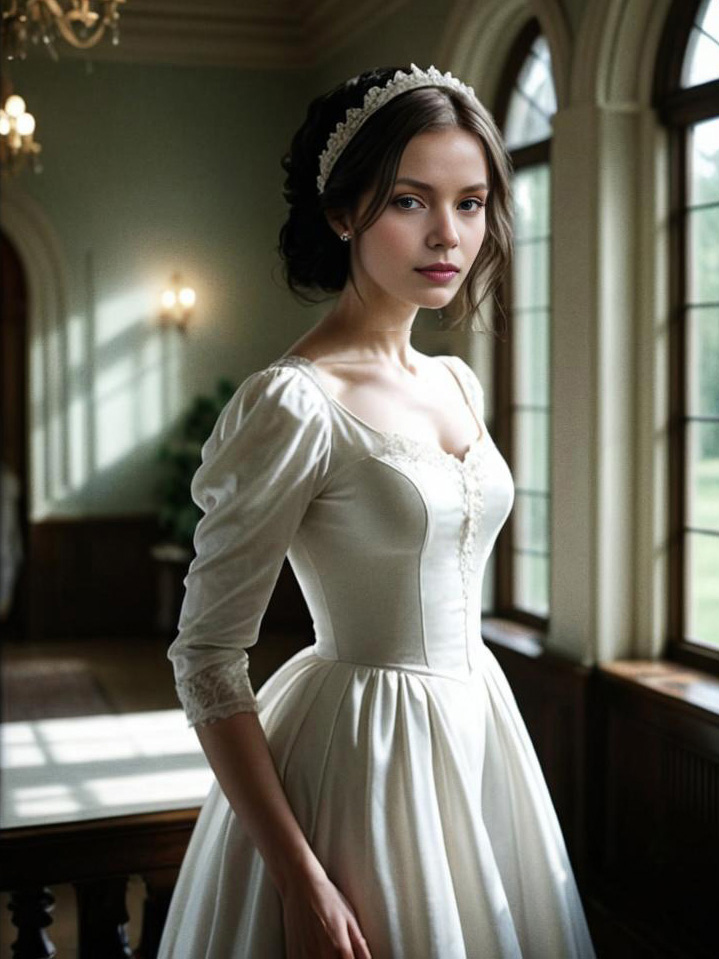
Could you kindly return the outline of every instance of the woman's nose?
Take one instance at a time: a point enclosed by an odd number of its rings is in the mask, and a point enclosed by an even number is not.
[[[435,215],[429,239],[430,246],[440,245],[447,247],[454,247],[458,245],[459,238],[454,219],[453,211],[449,210],[438,210]]]

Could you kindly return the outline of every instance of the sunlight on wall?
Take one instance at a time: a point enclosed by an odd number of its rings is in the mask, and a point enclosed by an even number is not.
[[[144,327],[148,316],[152,316],[156,308],[147,290],[142,289],[130,291],[112,298],[103,299],[97,306],[93,334],[93,347],[98,354],[105,347],[115,348],[118,343],[130,340],[136,336],[139,327]]]
[[[152,316],[153,304],[143,291],[102,302],[98,307],[96,316],[93,395],[95,468],[102,469],[116,462],[141,443],[159,433],[163,424],[176,412],[169,394],[163,388],[165,376],[170,384],[179,375],[177,349],[178,334],[171,330],[164,331],[148,323],[146,317]]]
[[[104,470],[115,470],[123,460],[134,455],[138,448],[157,439],[182,410],[183,336],[176,330],[160,328],[156,321],[157,290],[144,288],[101,300],[96,306],[89,306],[87,315],[76,311],[62,324],[40,331],[30,342],[31,443],[34,520],[62,509],[63,500],[83,490]]]
[[[10,723],[0,725],[0,748],[2,756],[2,800],[0,826],[4,828],[35,824],[99,818],[110,815],[200,806],[213,782],[213,775],[194,731],[188,727],[184,710],[177,709],[134,713]]]

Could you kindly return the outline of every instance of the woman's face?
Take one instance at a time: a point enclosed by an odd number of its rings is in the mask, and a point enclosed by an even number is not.
[[[486,230],[485,204],[488,196],[489,172],[485,149],[478,137],[463,129],[452,127],[418,134],[410,141],[403,152],[389,204],[372,226],[353,240],[353,270],[358,287],[383,301],[394,300],[409,307],[442,308],[452,300],[462,284],[480,249]],[[458,267],[456,272],[427,273],[426,268],[439,263]],[[371,195],[369,191],[360,201],[359,216],[363,214]]]

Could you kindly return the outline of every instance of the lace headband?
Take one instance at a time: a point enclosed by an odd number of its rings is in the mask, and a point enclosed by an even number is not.
[[[344,121],[339,122],[328,139],[326,147],[319,157],[319,166],[320,172],[317,178],[318,193],[322,194],[332,170],[342,152],[353,137],[370,116],[395,97],[409,90],[425,87],[441,87],[456,90],[478,102],[473,88],[453,77],[449,71],[443,74],[434,66],[430,66],[425,72],[412,63],[409,74],[397,69],[393,77],[383,87],[375,86],[367,90],[361,107],[348,109]]]

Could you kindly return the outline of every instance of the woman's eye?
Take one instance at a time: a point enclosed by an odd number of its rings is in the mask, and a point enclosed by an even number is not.
[[[464,200],[460,202],[464,203],[473,203],[478,205],[474,208],[478,211],[477,212],[486,206],[486,202],[475,198]]]
[[[406,206],[401,206],[402,203],[407,202],[419,202],[415,198],[408,196],[400,196],[393,201],[395,205],[402,209],[413,209],[412,207]]]

